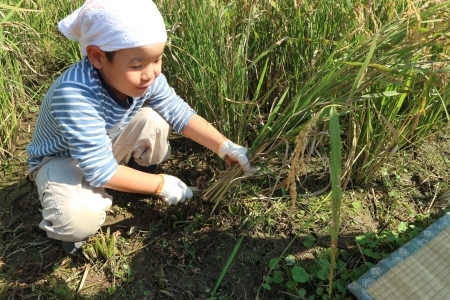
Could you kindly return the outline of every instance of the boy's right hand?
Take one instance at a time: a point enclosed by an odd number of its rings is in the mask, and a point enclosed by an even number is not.
[[[159,189],[156,194],[161,196],[163,200],[169,205],[175,204],[179,202],[183,202],[193,197],[193,193],[186,184],[176,177],[169,175],[163,174],[159,174],[163,180]]]

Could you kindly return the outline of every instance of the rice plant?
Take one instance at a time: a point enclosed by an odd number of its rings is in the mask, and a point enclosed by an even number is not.
[[[303,174],[309,158],[321,149],[332,149],[331,154],[322,150],[321,157],[331,157],[330,171],[333,205],[331,233],[332,254],[330,266],[334,266],[338,238],[341,189],[350,184],[361,185],[368,181],[398,149],[414,145],[429,137],[439,125],[447,122],[448,90],[448,34],[450,27],[446,20],[450,11],[450,3],[441,1],[426,1],[336,2],[332,1],[308,2],[286,2],[286,6],[277,2],[245,1],[211,5],[177,7],[178,2],[172,2],[169,11],[174,11],[170,53],[175,63],[169,66],[176,83],[189,93],[185,95],[203,116],[215,122],[219,129],[234,140],[250,145],[252,163],[264,165],[273,154],[284,148],[287,152],[295,144],[287,180],[293,206],[297,198],[296,179]],[[243,177],[240,169],[236,167],[226,172],[204,193],[204,198],[218,203]],[[265,176],[272,177],[283,172],[272,169]],[[342,154],[335,148],[342,143]],[[324,124],[330,119],[329,131]],[[340,123],[340,130],[333,127]]]
[[[14,151],[15,145],[15,135],[18,129],[18,125],[20,116],[20,110],[17,106],[17,101],[24,97],[20,73],[21,67],[18,62],[17,57],[21,57],[21,50],[16,44],[9,30],[18,28],[26,30],[26,26],[20,23],[15,23],[10,21],[12,16],[20,10],[20,2],[15,6],[11,6],[4,4],[0,4],[0,61],[2,61],[2,67],[0,71],[0,158],[10,154]]]
[[[17,134],[20,124],[21,117],[23,113],[30,111],[30,107],[38,105],[40,100],[53,79],[71,63],[80,58],[78,46],[70,42],[64,41],[57,31],[56,22],[72,10],[80,1],[65,5],[61,8],[60,2],[56,1],[52,4],[47,1],[32,1],[28,0],[18,1],[8,0],[0,5],[0,60],[2,64],[0,71],[0,158],[13,157],[17,142]]]
[[[448,14],[449,4],[443,1],[349,2],[337,3],[333,1],[276,3],[272,1],[212,2],[203,5],[177,1],[163,4],[171,27],[171,41],[166,65],[175,86],[186,92],[185,96],[200,114],[213,121],[222,132],[238,142],[249,145],[254,163],[264,163],[261,159],[292,143],[310,120],[317,118],[317,131],[309,139],[308,145],[328,144],[327,132],[319,130],[326,114],[324,108],[332,104],[338,104],[342,123],[342,133],[345,138],[343,154],[343,188],[349,183],[360,184],[366,182],[397,149],[419,142],[429,136],[437,125],[446,121],[447,92],[448,30],[448,23],[443,21]],[[237,181],[240,171],[236,169],[227,172],[204,196],[217,202]]]

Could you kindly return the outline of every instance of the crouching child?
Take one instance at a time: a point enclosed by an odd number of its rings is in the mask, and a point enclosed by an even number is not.
[[[83,240],[96,233],[105,220],[106,212],[112,205],[112,197],[105,192],[105,188],[127,192],[159,195],[164,202],[170,205],[190,199],[193,193],[179,178],[165,174],[155,174],[156,166],[170,157],[171,150],[168,139],[172,130],[184,135],[219,155],[240,164],[244,171],[250,172],[251,168],[246,155],[247,149],[232,142],[221,134],[217,129],[200,116],[169,86],[162,72],[162,59],[167,37],[163,17],[152,0],[87,0],[81,7],[59,22],[58,28],[65,37],[80,43],[83,58],[68,68],[51,86],[43,99],[32,140],[27,149],[30,178],[36,183],[42,208],[42,220],[39,225],[50,238],[62,241],[63,248],[70,255],[81,254]]]

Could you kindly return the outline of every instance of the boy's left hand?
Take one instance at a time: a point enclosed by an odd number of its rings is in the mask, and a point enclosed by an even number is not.
[[[238,162],[245,173],[245,175],[251,175],[260,168],[252,168],[249,162],[246,154],[247,154],[248,149],[234,143],[229,140],[225,140],[227,141],[222,142],[219,148],[219,156],[227,162],[227,164],[232,165]]]

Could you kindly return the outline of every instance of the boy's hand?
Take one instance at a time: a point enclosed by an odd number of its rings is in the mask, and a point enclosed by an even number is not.
[[[163,174],[159,174],[163,180],[156,194],[161,196],[164,202],[169,205],[175,204],[179,202],[183,202],[193,197],[193,193],[186,184],[176,177],[169,175]]]
[[[260,168],[251,168],[251,167],[246,154],[247,154],[248,149],[234,143],[229,140],[226,140],[220,144],[219,151],[219,156],[227,162],[227,164],[232,165],[238,162],[245,173],[245,175],[250,175],[257,171]]]

